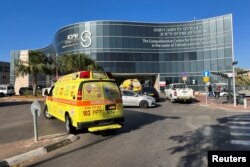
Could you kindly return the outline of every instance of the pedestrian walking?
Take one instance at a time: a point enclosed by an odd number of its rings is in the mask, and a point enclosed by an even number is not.
[[[209,97],[213,97],[213,90],[211,84],[209,84],[208,86],[209,96],[208,94]]]
[[[219,84],[216,88],[215,93],[215,98],[218,99],[220,98],[220,94],[221,88]]]

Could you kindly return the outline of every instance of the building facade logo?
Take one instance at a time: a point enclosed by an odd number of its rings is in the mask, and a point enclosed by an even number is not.
[[[90,45],[91,47],[92,41],[91,36],[93,35],[88,31],[83,31],[81,35],[81,45],[85,48],[89,47]]]

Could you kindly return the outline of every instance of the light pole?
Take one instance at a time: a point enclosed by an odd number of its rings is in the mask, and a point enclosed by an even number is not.
[[[234,64],[235,66],[238,62],[239,61],[235,61],[234,52],[234,44],[233,40],[234,42],[233,37],[233,22],[232,13],[231,15],[231,27],[232,31],[231,29],[232,35],[232,59],[233,73],[233,87],[234,101],[234,107],[236,107],[236,97],[235,82],[235,71]]]
[[[233,91],[234,99],[233,97],[234,101],[234,107],[236,107],[236,95],[235,82],[235,67],[234,66],[238,64],[238,61],[234,61],[232,62],[233,70]]]

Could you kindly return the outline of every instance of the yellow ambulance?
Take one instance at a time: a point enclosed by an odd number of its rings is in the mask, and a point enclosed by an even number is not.
[[[66,126],[67,133],[75,133],[77,129],[81,129],[85,128],[91,132],[107,130],[113,129],[117,129],[122,127],[124,122],[123,111],[123,107],[121,93],[111,73],[107,73],[99,71],[82,71],[63,76],[59,78],[50,91],[47,95],[45,104],[44,113],[45,118],[50,119],[55,117],[60,120],[65,122]]]
[[[131,90],[135,92],[139,92],[142,88],[141,84],[138,79],[128,79],[124,81],[123,81],[121,85],[120,86],[121,89]]]

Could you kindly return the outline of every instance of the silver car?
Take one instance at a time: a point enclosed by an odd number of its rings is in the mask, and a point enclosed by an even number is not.
[[[151,107],[156,105],[155,100],[153,97],[145,95],[140,95],[132,91],[128,90],[122,90],[122,94],[123,106],[138,106],[142,108],[146,108]]]

